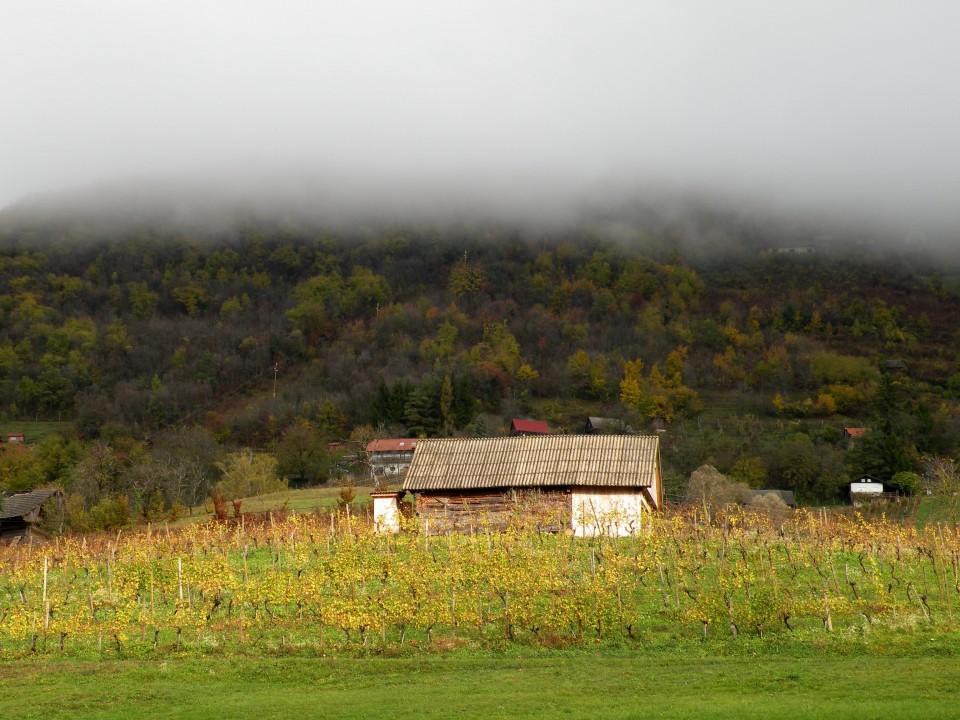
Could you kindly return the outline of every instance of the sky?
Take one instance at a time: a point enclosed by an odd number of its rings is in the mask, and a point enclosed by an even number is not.
[[[796,0],[626,0],[33,0],[0,5],[0,208],[28,198],[99,185],[156,182],[229,193],[231,187],[262,188],[333,186],[372,203],[406,187],[459,188],[511,202],[549,205],[550,193],[578,189],[595,193],[636,183],[726,194],[786,208],[823,210],[915,226],[960,227],[956,200],[960,197],[960,41],[960,2],[920,1]]]

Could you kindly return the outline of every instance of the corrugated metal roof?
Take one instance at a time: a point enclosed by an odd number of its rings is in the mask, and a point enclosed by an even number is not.
[[[5,495],[2,499],[2,509],[0,509],[0,520],[21,517],[30,513],[54,495],[61,492],[55,488],[47,488]]]
[[[517,437],[468,439],[426,439],[419,442],[403,485],[404,490],[439,490],[511,487],[572,486],[653,487],[658,467],[659,438],[655,436],[590,436],[586,435]]]
[[[382,439],[371,441],[365,449],[369,452],[387,452],[410,451],[417,447],[419,439],[413,438],[404,438],[400,439]]]

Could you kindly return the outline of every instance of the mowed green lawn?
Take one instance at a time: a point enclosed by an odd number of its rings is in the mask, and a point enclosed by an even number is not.
[[[85,662],[76,660],[9,662],[0,663],[0,717],[7,718],[426,718],[469,717],[498,718],[856,718],[955,718],[960,714],[960,658],[818,657],[713,658],[596,654],[580,651],[519,657],[490,654],[465,657],[457,653],[406,658],[281,658],[273,657],[181,658]]]

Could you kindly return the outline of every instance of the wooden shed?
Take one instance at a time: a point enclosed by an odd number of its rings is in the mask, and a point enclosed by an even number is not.
[[[641,529],[642,514],[662,507],[663,497],[658,436],[585,435],[555,436],[420,440],[402,488],[417,495],[417,510],[429,532],[466,531],[484,526],[504,526],[516,511],[528,512],[540,520],[542,529],[556,531],[569,529],[579,536],[603,534],[628,535]]]
[[[7,541],[21,538],[27,535],[40,519],[41,508],[47,501],[54,497],[61,498],[63,493],[57,488],[46,488],[8,494],[2,497],[2,505],[0,505],[0,538]]]

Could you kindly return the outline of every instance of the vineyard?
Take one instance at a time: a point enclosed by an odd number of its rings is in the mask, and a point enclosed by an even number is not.
[[[429,536],[413,528],[394,536],[375,535],[366,520],[345,514],[310,514],[265,518],[262,522],[212,523],[175,530],[148,528],[136,534],[60,538],[47,543],[0,548],[0,658],[37,654],[62,655],[189,652],[326,652],[424,647],[500,646],[569,647],[605,641],[641,645],[659,639],[729,643],[787,636],[810,641],[878,630],[923,628],[950,633],[960,617],[960,533],[955,526],[937,525],[920,530],[888,521],[802,511],[781,517],[737,510],[707,514],[703,510],[666,513],[635,537],[582,539],[539,532],[519,518],[505,533],[479,529],[472,534]]]

